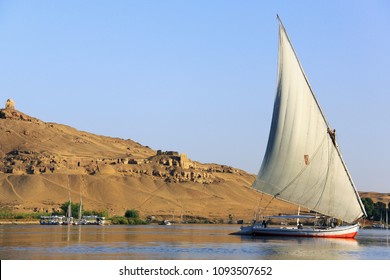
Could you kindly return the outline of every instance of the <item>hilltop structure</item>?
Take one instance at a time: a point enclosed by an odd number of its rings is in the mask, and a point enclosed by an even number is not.
[[[9,99],[6,101],[5,108],[5,109],[9,109],[14,110],[15,108],[15,103],[13,99]]]

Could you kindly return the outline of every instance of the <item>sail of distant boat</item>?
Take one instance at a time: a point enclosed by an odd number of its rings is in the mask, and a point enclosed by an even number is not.
[[[69,201],[67,212],[67,219],[68,223],[70,223],[72,218],[72,214],[71,203],[70,191],[69,193],[68,191]]]
[[[81,221],[82,217],[82,198],[80,195],[80,203],[78,217],[79,223]]]
[[[285,29],[279,18],[279,38],[277,87],[271,126],[267,147],[261,167],[253,186],[257,190],[271,195],[276,198],[290,202],[331,217],[350,223],[354,222],[365,215],[365,210],[350,174],[343,159],[336,141],[335,131],[331,129],[317,100],[289,39]]]

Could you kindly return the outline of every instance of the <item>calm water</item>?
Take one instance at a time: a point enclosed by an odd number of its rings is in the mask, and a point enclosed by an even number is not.
[[[69,260],[86,259],[90,260],[109,259],[149,260],[158,259],[174,260],[178,259],[191,260],[206,260],[210,259],[231,260],[235,259],[296,260],[308,260],[315,259],[326,260],[341,259],[354,260],[358,259],[367,260],[390,260],[390,230],[361,230],[355,240],[333,239],[242,237],[228,234],[239,230],[239,225],[184,225],[162,226],[155,225],[139,226],[69,226],[13,225],[0,225],[0,259],[5,260],[55,259],[59,260],[64,259]]]

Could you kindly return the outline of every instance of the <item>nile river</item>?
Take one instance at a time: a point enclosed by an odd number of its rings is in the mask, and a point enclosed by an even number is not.
[[[157,225],[135,226],[52,226],[30,225],[0,225],[0,260],[76,260],[80,259],[89,260],[214,260],[260,260],[336,260],[340,259],[349,260],[390,260],[390,230],[361,230],[354,240],[341,239],[280,238],[260,237],[245,237],[228,234],[239,230],[239,225],[183,225],[161,226]]]

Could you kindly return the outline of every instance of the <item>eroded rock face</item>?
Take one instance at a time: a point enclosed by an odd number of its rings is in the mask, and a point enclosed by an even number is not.
[[[50,156],[46,154],[33,151],[25,150],[12,150],[0,159],[0,172],[6,173],[21,174],[36,174],[49,172],[53,173],[57,167],[56,161]]]
[[[137,165],[132,162],[136,160],[117,158],[97,158],[57,155],[49,154],[45,152],[32,150],[23,150],[15,149],[3,155],[0,159],[0,173],[27,174],[48,174],[52,173],[102,175],[133,176],[131,177],[149,176],[156,180],[162,180],[168,183],[174,183],[193,182],[201,184],[207,184],[218,183],[222,181],[221,173],[240,173],[240,171],[227,166],[212,164],[210,165],[196,164],[186,156],[166,155],[157,155],[141,160],[137,159]]]

